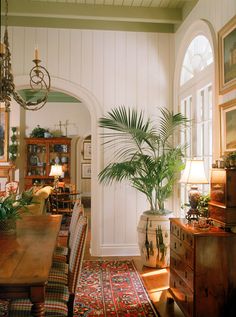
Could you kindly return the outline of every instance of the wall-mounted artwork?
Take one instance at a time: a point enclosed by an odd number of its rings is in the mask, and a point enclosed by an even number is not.
[[[83,159],[86,160],[91,160],[91,142],[85,141],[83,143]]]
[[[236,88],[236,15],[218,32],[219,54],[219,86],[220,94],[223,94],[235,88]]]
[[[82,163],[81,166],[81,177],[84,179],[90,179],[91,177],[91,164],[89,163]]]
[[[236,123],[235,125],[236,119],[236,99],[233,100],[228,102],[221,105],[220,104],[221,118],[221,151],[223,155],[225,152],[236,151]]]
[[[8,160],[8,146],[9,120],[9,113],[4,111],[6,110],[4,108],[0,108],[0,162],[7,162]]]

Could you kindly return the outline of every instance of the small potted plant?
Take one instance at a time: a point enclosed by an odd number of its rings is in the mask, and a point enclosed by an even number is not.
[[[49,134],[49,130],[44,128],[40,127],[40,125],[37,125],[37,127],[35,127],[32,131],[30,135],[31,138],[44,138],[45,136],[45,132],[47,136]]]
[[[8,233],[14,233],[16,228],[16,220],[21,218],[22,213],[27,211],[27,205],[31,204],[33,199],[33,194],[32,190],[31,190],[23,192],[21,195],[20,194],[17,198],[14,194],[4,197],[0,197],[0,232]]]

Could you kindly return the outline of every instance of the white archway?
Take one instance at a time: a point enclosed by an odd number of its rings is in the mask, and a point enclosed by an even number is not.
[[[52,77],[51,80],[52,84],[51,88],[65,93],[74,97],[82,101],[87,107],[90,113],[91,121],[92,149],[92,159],[91,182],[91,255],[97,256],[101,254],[101,214],[103,202],[102,199],[102,186],[99,184],[97,176],[100,170],[102,159],[102,153],[100,145],[98,126],[97,122],[98,118],[102,116],[102,108],[95,96],[90,92],[86,89],[76,84],[56,77]],[[15,76],[15,84],[18,89],[28,88],[29,79],[28,76]]]

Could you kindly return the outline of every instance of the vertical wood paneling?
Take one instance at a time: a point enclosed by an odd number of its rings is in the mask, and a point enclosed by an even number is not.
[[[125,103],[126,83],[126,62],[125,64],[126,58],[126,42],[127,44],[126,37],[126,33],[124,32],[116,32],[116,40],[115,44],[116,54],[116,58],[115,71],[117,79],[115,85],[115,103],[117,106],[124,105]]]
[[[110,32],[106,31],[108,32],[104,32],[104,79],[103,77],[104,84],[104,109],[105,111],[109,109],[114,106],[115,102],[115,82],[116,78],[115,69],[115,56],[116,52],[115,51],[115,32]]]
[[[59,33],[59,74],[58,72],[59,77],[65,79],[69,80],[71,59],[70,58],[70,53],[69,49],[70,45],[70,31],[66,30],[60,30]]]
[[[70,79],[74,82],[80,83],[81,82],[82,64],[82,34],[81,30],[71,30],[70,33],[71,33],[70,50],[70,61],[71,59],[70,68]]]
[[[91,91],[92,85],[92,77],[93,61],[93,57],[92,59],[93,53],[93,34],[91,31],[83,30],[82,33],[82,52],[81,50],[82,55],[81,82],[82,85]]]
[[[136,77],[137,85],[137,103],[139,107],[145,111],[147,107],[147,99],[148,101],[147,92],[147,75],[148,77],[147,70],[147,34],[143,33],[137,33],[136,38],[137,36],[137,62],[136,66],[137,72],[137,79]]]
[[[127,33],[126,39],[127,37],[126,44],[127,45],[126,52],[126,105],[132,107],[136,107],[137,103],[137,68],[136,66],[137,52],[136,33],[130,32],[131,33]]]
[[[24,70],[24,74],[28,74],[33,65],[32,61],[34,58],[35,39],[36,37],[36,30],[32,28],[25,28],[25,44],[24,61],[24,65],[25,69]]]
[[[168,37],[167,37],[163,34],[159,34],[159,50],[158,48],[159,54],[159,89],[160,93],[159,95],[158,106],[170,107],[169,106],[169,94],[168,87],[171,89],[173,86],[173,80],[169,81],[169,42]]]
[[[100,102],[102,106],[104,101],[103,88],[104,68],[104,55],[103,36],[103,32],[101,31],[93,31],[93,66],[92,85],[92,89],[93,93]]]
[[[14,75],[23,74],[24,74],[25,65],[24,62],[25,48],[26,50],[24,43],[25,33],[25,29],[21,28],[16,27],[13,32],[12,27],[9,31],[9,38],[10,50],[12,47],[12,70]]]
[[[156,115],[156,110],[159,100],[159,93],[160,95],[159,86],[159,75],[158,71],[159,67],[158,45],[157,47],[158,34],[149,33],[148,36],[147,43],[148,47],[147,66],[148,75],[147,78],[147,95],[148,93],[147,100],[148,110],[150,115],[152,114]],[[156,49],[151,49],[154,47]],[[152,71],[155,70],[157,71]]]
[[[55,29],[48,29],[48,40],[47,44],[48,48],[48,69],[50,73],[51,74],[55,77],[58,77],[59,73],[59,62],[60,64],[59,55],[59,30]]]
[[[43,28],[38,28],[35,33],[36,33],[35,43],[33,47],[33,50],[31,50],[32,59],[34,59],[34,49],[37,45],[39,52],[39,58],[42,62],[42,66],[46,66],[48,69],[48,47],[43,43],[48,42],[48,30]]]

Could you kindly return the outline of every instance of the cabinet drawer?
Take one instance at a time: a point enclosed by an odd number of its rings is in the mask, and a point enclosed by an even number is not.
[[[190,317],[194,316],[193,315],[193,295],[192,291],[191,291],[180,277],[171,270],[170,273],[170,292],[173,296],[178,305],[179,305],[184,312],[185,316]]]
[[[175,253],[181,257],[183,263],[190,266],[193,270],[194,253],[193,249],[186,244],[181,240],[177,238],[172,234],[171,233],[170,243],[170,247]]]
[[[178,255],[172,250],[171,249],[170,256],[170,266],[185,282],[192,291],[193,291],[193,270],[187,265],[183,262],[182,258]]]
[[[191,247],[193,247],[194,241],[194,236],[190,233],[186,232],[186,231],[181,229],[180,235],[180,239],[190,246]]]
[[[180,232],[181,230],[179,226],[172,222],[170,224],[170,232],[177,237],[180,238]]]

